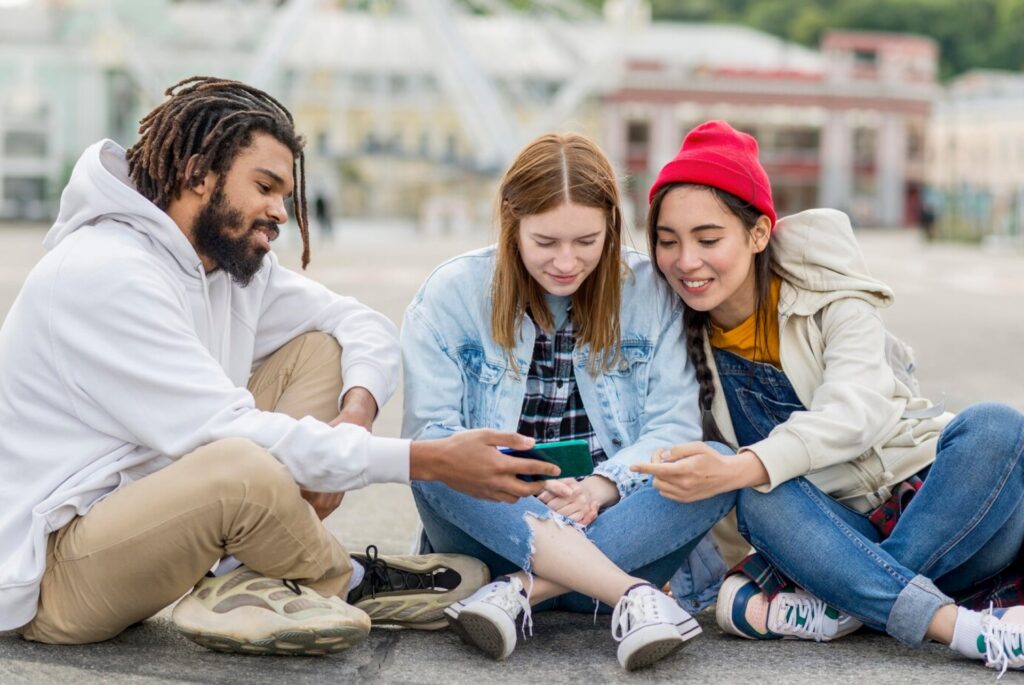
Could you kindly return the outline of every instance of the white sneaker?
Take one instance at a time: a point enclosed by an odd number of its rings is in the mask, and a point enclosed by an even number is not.
[[[862,625],[860,621],[827,605],[821,600],[801,589],[782,590],[771,602],[751,579],[741,574],[734,574],[726,578],[720,589],[716,609],[716,620],[720,628],[725,632],[749,639],[800,639],[821,641],[831,641],[857,630]]]
[[[978,650],[984,654],[986,666],[1000,670],[1000,679],[1007,669],[1024,669],[1024,607],[1017,606],[1004,609],[991,609],[982,613],[981,632],[978,638]]]
[[[680,649],[687,641],[700,634],[702,630],[697,621],[672,599],[652,585],[640,584],[629,589],[618,602],[612,615],[612,636],[619,644],[617,651],[618,660],[624,669],[631,671],[648,666],[670,655]]]
[[[478,648],[493,659],[500,660],[510,656],[516,645],[516,622],[520,615],[524,614],[524,625],[532,625],[530,605],[521,581],[515,576],[501,579],[484,586],[465,599],[454,603],[444,610],[444,614],[453,629],[463,641]]]

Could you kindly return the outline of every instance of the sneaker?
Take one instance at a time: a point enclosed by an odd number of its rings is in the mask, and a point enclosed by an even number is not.
[[[700,634],[702,630],[697,621],[671,598],[650,584],[638,584],[626,592],[616,605],[612,617],[612,636],[619,644],[617,651],[618,660],[624,669],[631,671],[648,666],[676,652],[689,640]]]
[[[443,611],[452,628],[464,642],[478,648],[493,659],[500,660],[510,656],[516,645],[516,623],[520,615],[524,615],[524,631],[526,624],[532,626],[530,605],[521,581],[515,576],[500,579],[485,586],[464,600],[456,602]]]
[[[984,612],[981,622],[981,632],[977,640],[977,648],[984,656],[986,666],[1000,670],[1000,678],[1009,669],[1024,670],[1024,607],[1017,606],[1003,609],[991,609]]]
[[[454,554],[438,554],[391,556],[379,556],[376,546],[370,545],[364,554],[351,555],[365,568],[365,574],[360,584],[351,590],[347,597],[348,603],[366,612],[375,625],[391,625],[424,630],[444,629],[447,625],[442,611],[451,604],[466,598],[490,580],[490,575],[486,565],[471,557]]]
[[[172,620],[179,631],[187,638],[207,648],[217,651],[256,654],[301,655],[322,655],[343,650],[361,642],[369,632],[370,620],[364,612],[347,604],[338,597],[324,597],[313,590],[290,581],[266,578],[242,566],[227,574],[217,577],[204,577],[186,597],[179,602],[172,612]]]
[[[819,642],[833,640],[853,632],[862,626],[860,621],[827,605],[821,600],[801,589],[796,588],[781,590],[771,602],[751,579],[741,574],[733,574],[724,580],[719,593],[716,610],[716,619],[719,626],[724,632],[748,639],[812,639]]]

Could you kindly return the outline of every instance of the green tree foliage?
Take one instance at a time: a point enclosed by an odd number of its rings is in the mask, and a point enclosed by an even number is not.
[[[654,19],[697,22],[725,22],[746,25],[804,45],[816,46],[825,30],[835,29],[903,32],[929,36],[937,41],[941,50],[941,77],[948,78],[973,68],[1024,69],[1024,0],[650,0]],[[585,0],[598,9],[603,0]]]

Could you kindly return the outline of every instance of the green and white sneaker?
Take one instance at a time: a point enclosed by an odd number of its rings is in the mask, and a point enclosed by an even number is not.
[[[348,593],[347,600],[350,604],[366,612],[374,625],[390,625],[423,630],[436,630],[448,627],[443,612],[448,606],[471,595],[491,580],[487,565],[471,557],[455,554],[439,554],[380,556],[375,545],[370,545],[364,554],[353,554],[352,558],[364,567],[365,573],[361,582]]]
[[[364,640],[370,630],[370,619],[363,611],[347,604],[338,597],[324,597],[313,590],[290,581],[266,578],[242,566],[222,576],[203,578],[188,595],[177,604],[172,613],[172,620],[179,631],[187,638],[207,648],[217,651],[264,655],[323,655],[343,650]]]
[[[1024,669],[1024,606],[1015,606],[1010,608],[992,609],[982,612],[981,623],[981,631],[977,639],[977,648],[984,659],[987,667],[1000,670],[1000,678],[1009,669],[1019,670]]]
[[[860,621],[827,605],[821,600],[801,589],[796,588],[780,591],[771,602],[752,580],[741,574],[734,574],[725,579],[719,593],[716,610],[716,621],[724,632],[748,639],[800,639],[827,642],[856,631],[863,625]]]

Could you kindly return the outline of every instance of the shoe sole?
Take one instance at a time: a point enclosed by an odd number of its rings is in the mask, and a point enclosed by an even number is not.
[[[444,616],[443,612],[438,611],[437,615],[441,617],[434,620],[429,620],[432,616],[428,614],[421,618],[417,618],[414,623],[407,620],[397,620],[390,618],[374,618],[373,614],[370,615],[370,619],[375,628],[405,628],[415,631],[441,631],[450,626]],[[357,605],[358,608],[363,608]]]
[[[510,652],[500,629],[489,619],[480,615],[463,611],[458,613],[446,611],[445,616],[448,624],[463,642],[478,649],[494,660],[501,660],[507,657]]]
[[[179,633],[197,644],[213,651],[256,655],[321,656],[342,651],[362,642],[366,636],[366,632],[357,627],[342,627],[313,630],[286,630],[258,640],[248,640],[235,638],[229,635],[198,632],[179,628]]]
[[[639,648],[630,654],[623,665],[625,670],[632,671],[648,667],[670,656],[684,647],[688,642],[702,633],[702,629],[697,621],[693,617],[681,624],[676,626],[676,634],[655,640]]]
[[[685,645],[685,641],[679,640],[666,639],[650,643],[640,648],[631,654],[624,667],[626,671],[633,671],[648,667],[680,650]]]

